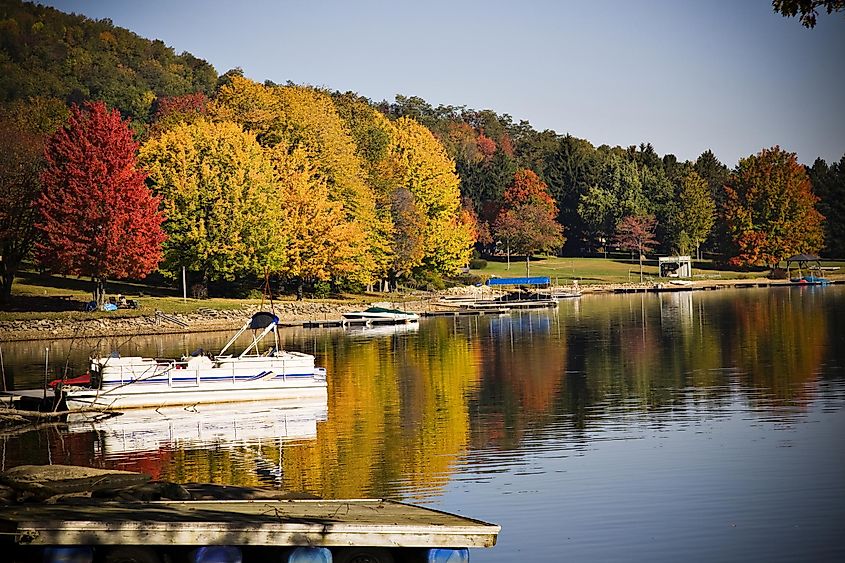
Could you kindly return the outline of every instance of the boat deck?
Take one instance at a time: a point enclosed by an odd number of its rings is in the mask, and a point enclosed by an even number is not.
[[[500,526],[444,512],[389,500],[366,499],[362,500],[295,500],[163,501],[143,503],[121,503],[30,505],[5,507],[0,516],[0,540],[25,545],[211,545],[215,544],[263,546],[306,546],[438,547],[445,548],[490,547],[495,545]]]

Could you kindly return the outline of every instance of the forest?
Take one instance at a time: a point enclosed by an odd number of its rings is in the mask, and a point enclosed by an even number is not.
[[[201,291],[238,292],[238,280],[273,280],[298,295],[397,286],[436,288],[466,267],[508,254],[527,258],[539,253],[588,257],[614,250],[698,255],[738,268],[773,267],[796,252],[845,257],[845,158],[830,164],[819,158],[809,168],[781,147],[749,147],[749,156],[727,166],[708,149],[691,162],[656,153],[649,142],[627,147],[594,146],[590,141],[535,128],[506,114],[449,105],[433,106],[419,97],[397,95],[394,101],[372,101],[358,94],[289,83],[253,82],[237,67],[221,75],[205,61],[111,24],[16,0],[0,0],[0,297],[8,300],[16,271],[28,262],[50,272],[93,277],[100,290],[107,279],[140,278],[152,273],[176,279],[184,267]]]

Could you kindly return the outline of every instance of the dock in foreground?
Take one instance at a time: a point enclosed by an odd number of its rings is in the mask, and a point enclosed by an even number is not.
[[[0,515],[0,527],[5,537],[12,537],[18,545],[168,545],[317,546],[321,547],[358,546],[399,548],[430,547],[453,548],[488,547],[495,545],[500,526],[444,512],[389,500],[366,499],[362,500],[262,500],[164,501],[136,503],[56,504],[23,505],[6,507]]]

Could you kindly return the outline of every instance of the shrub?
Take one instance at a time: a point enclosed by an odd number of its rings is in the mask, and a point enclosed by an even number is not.
[[[262,299],[264,296],[262,291],[258,289],[253,288],[253,289],[248,290],[245,295],[245,298],[250,299]]]
[[[331,294],[331,284],[327,281],[318,281],[313,284],[313,294],[315,298],[322,299],[328,298]]]
[[[445,289],[446,285],[442,277],[438,274],[434,272],[424,271],[415,272],[408,285],[415,288],[427,291],[436,291]]]
[[[486,268],[488,264],[486,260],[478,258],[475,258],[469,261],[469,268],[472,270],[478,270]]]

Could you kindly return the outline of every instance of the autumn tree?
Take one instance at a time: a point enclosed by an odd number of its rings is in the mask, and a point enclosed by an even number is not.
[[[352,137],[328,94],[311,88],[296,86],[262,86],[237,75],[231,75],[227,84],[220,88],[209,110],[214,119],[235,121],[255,135],[260,145],[269,150],[270,158],[283,158],[297,150],[304,151],[315,174],[325,180],[330,200],[343,204],[345,219],[367,235],[359,241],[364,246],[355,253],[356,267],[350,271],[350,278],[369,284],[379,273],[379,269],[385,265],[387,252],[384,234],[390,228],[381,224],[381,218],[376,211],[376,197],[372,188],[365,180],[365,174]]]
[[[155,136],[179,123],[186,122],[194,122],[207,114],[208,98],[201,92],[194,93],[177,96],[163,97],[156,100],[153,106],[153,113],[151,121],[151,126],[148,131],[149,136]]]
[[[164,227],[169,237],[164,247],[164,269],[174,277],[183,266],[200,277],[203,283],[219,280],[230,280],[242,273],[259,273],[282,264],[278,207],[272,204],[275,192],[274,172],[270,160],[256,141],[254,135],[243,131],[240,126],[230,122],[211,123],[203,119],[192,123],[181,124],[149,141],[140,149],[140,161],[147,168],[154,191],[161,197],[166,219]]]
[[[614,242],[620,249],[631,251],[636,251],[638,255],[640,275],[640,282],[643,282],[643,264],[642,262],[644,254],[657,246],[658,242],[655,236],[656,222],[655,217],[648,215],[642,216],[626,216],[618,223],[614,237]]]
[[[467,215],[461,212],[459,179],[455,172],[454,163],[447,155],[443,147],[429,130],[412,119],[404,117],[396,120],[396,156],[402,167],[402,179],[399,186],[407,189],[412,195],[423,222],[422,227],[424,252],[421,263],[422,267],[439,274],[451,274],[468,262],[471,248],[475,241],[475,233]]]
[[[326,180],[315,173],[308,163],[302,150],[298,150],[282,160],[276,160],[275,179],[277,186],[277,194],[272,204],[279,207],[279,224],[282,229],[279,264],[272,268],[274,272],[294,281],[297,289],[297,298],[302,299],[305,284],[349,276],[356,261],[355,252],[360,249],[364,234],[353,224],[345,221],[343,204],[329,199]]]
[[[41,177],[43,191],[37,202],[41,215],[38,226],[42,237],[36,248],[41,263],[60,273],[90,276],[94,284],[94,300],[102,303],[105,280],[113,278],[142,277],[156,268],[161,256],[161,245],[165,238],[161,225],[163,218],[158,209],[159,199],[151,194],[145,183],[146,174],[136,166],[136,145],[128,126],[116,110],[109,111],[103,102],[87,103],[84,109],[73,106],[67,125],[55,133],[48,141],[45,153],[47,166]]]
[[[393,191],[390,209],[393,223],[392,244],[392,258],[389,273],[389,284],[394,287],[399,278],[406,277],[410,275],[414,268],[421,264],[425,255],[425,240],[424,236],[426,219],[422,211],[416,202],[414,194],[407,187],[401,187]]]
[[[799,253],[817,253],[823,244],[822,222],[824,218],[815,207],[818,199],[814,193],[805,168],[799,164],[795,154],[787,152],[776,146],[739,161],[736,169],[726,183],[726,201],[722,211],[732,241],[733,249],[730,263],[741,266],[756,265],[773,266],[788,256]]]
[[[7,302],[10,296],[14,278],[22,262],[29,256],[37,236],[36,222],[40,213],[34,203],[42,192],[39,177],[45,165],[44,150],[47,139],[67,118],[67,110],[61,100],[44,98],[5,104],[0,109],[0,302]]]
[[[509,256],[511,249],[526,256],[526,274],[530,276],[530,257],[534,252],[547,251],[560,248],[564,244],[563,230],[556,220],[558,211],[545,183],[531,170],[523,169],[516,172],[513,181],[504,194],[504,205],[495,223],[494,227],[497,238],[506,242]]]

